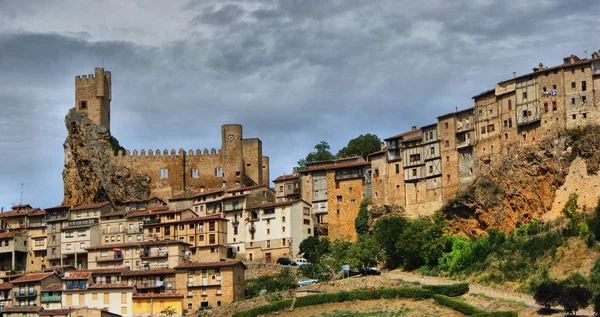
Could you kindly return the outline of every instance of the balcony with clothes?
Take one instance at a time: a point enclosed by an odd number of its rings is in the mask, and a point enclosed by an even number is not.
[[[135,285],[138,290],[154,290],[173,289],[175,284],[175,278],[156,277],[153,279],[145,277],[140,280],[136,280],[136,281],[132,283],[130,281],[130,285]]]
[[[152,249],[148,248],[144,248],[146,249],[143,249],[140,255],[140,258],[144,259],[157,258],[168,258],[169,256],[169,252],[161,248],[156,248]]]
[[[46,218],[46,222],[56,221],[69,220],[69,214],[68,210],[64,210],[60,211],[51,211],[47,212],[45,216]]]
[[[40,298],[41,302],[44,303],[61,302],[62,296],[60,293],[54,292],[42,292]]]
[[[247,221],[251,222],[255,222],[260,220],[259,215],[259,211],[255,210],[248,213],[248,217]]]
[[[108,252],[103,252],[100,256],[96,256],[96,261],[97,263],[108,262],[122,262],[123,260],[123,255],[121,249],[117,248],[115,248],[114,247],[112,255]]]
[[[155,263],[157,262],[144,261],[140,261],[142,262],[136,263],[136,269],[142,271],[149,271],[154,270],[167,269],[169,268],[169,264],[165,262],[161,262]]]
[[[232,201],[226,201],[223,208],[225,212],[227,212],[243,210],[243,204],[239,201],[241,200],[234,200]]]
[[[143,220],[143,224],[145,225],[149,225],[161,223],[161,219],[159,217],[155,217],[157,218],[154,218]]]
[[[34,220],[29,220],[28,223],[27,228],[45,228],[47,225],[44,217],[40,219]]]
[[[364,169],[362,168],[354,168],[352,169],[342,169],[336,170],[335,175],[335,180],[341,180],[359,178],[363,178],[364,176]]]

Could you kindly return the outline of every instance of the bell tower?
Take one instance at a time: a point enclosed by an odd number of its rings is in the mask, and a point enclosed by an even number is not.
[[[75,109],[79,112],[83,112],[87,114],[88,118],[96,124],[106,128],[110,133],[110,113],[111,91],[111,73],[101,68],[95,68],[95,74],[76,76],[75,81]]]

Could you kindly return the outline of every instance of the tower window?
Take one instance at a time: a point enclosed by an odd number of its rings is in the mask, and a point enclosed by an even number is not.
[[[215,168],[215,176],[218,177],[223,177],[223,170],[220,166],[219,168]]]
[[[194,178],[199,178],[199,169],[192,169],[191,172],[191,177]]]
[[[160,178],[164,178],[164,179],[168,178],[168,169],[164,168],[160,169]]]
[[[87,102],[85,101],[81,101],[80,104],[80,109],[87,109]]]

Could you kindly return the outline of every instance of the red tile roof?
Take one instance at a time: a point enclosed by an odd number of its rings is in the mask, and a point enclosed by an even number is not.
[[[2,311],[3,312],[38,312],[43,309],[41,306],[18,306],[16,307],[4,307]]]
[[[134,286],[132,285],[125,284],[121,283],[117,284],[118,283],[110,284],[101,283],[97,283],[95,284],[90,284],[88,287],[88,289],[98,289],[117,288],[134,288]]]
[[[47,286],[41,291],[61,291],[63,288],[62,284],[51,284]]]
[[[332,170],[344,168],[355,167],[365,166],[370,165],[370,162],[352,162],[354,163],[336,164],[327,165],[311,167],[300,171],[301,172],[307,172],[325,170]]]
[[[414,129],[416,130],[412,130],[402,133],[389,137],[383,140],[388,140],[395,139],[406,136],[413,134],[413,133],[417,133],[421,131],[421,129]]]
[[[15,236],[16,234],[13,232],[8,232],[4,233],[0,233],[0,239],[5,238],[10,238]]]
[[[12,289],[13,285],[12,283],[4,283],[0,284],[0,290]]]
[[[69,209],[73,206],[67,205],[61,205],[53,207],[45,208],[46,211],[55,210],[65,209]]]
[[[125,211],[112,211],[114,212],[104,213],[106,214],[102,214],[99,216],[103,218],[105,217],[118,216],[125,215],[128,213]]]
[[[110,204],[110,202],[101,202],[99,203],[94,203],[81,205],[75,206],[71,209],[74,210],[79,210],[95,208],[99,208]]]
[[[158,293],[160,294],[154,293],[138,293],[134,295],[133,294],[132,298],[176,298],[182,298],[183,296],[183,294],[174,294]]]
[[[11,281],[11,283],[15,284],[20,283],[31,282],[40,281],[51,276],[56,274],[53,272],[47,272],[43,273],[31,273],[25,274],[22,276],[16,279]]]
[[[301,177],[300,174],[296,173],[297,174],[293,174],[280,176],[273,180],[273,182],[282,181],[286,180],[297,179]]]
[[[0,218],[7,218],[12,217],[25,216],[34,211],[35,211],[39,210],[37,209],[33,210],[17,211],[0,212]]]
[[[246,207],[246,210],[258,209],[263,208],[268,208],[282,206],[286,206],[295,204],[299,202],[304,202],[308,204],[311,204],[301,199],[294,199],[296,200],[292,200],[283,202],[275,202],[261,203],[249,206]]]
[[[156,241],[145,241],[125,243],[115,244],[106,244],[88,247],[86,250],[97,250],[117,248],[123,248],[136,247],[138,248],[143,246],[164,245],[181,244],[191,246],[191,244],[177,240],[160,240]]]
[[[187,208],[181,208],[183,209],[171,210],[164,210],[160,209],[158,210],[154,210],[138,211],[128,214],[127,217],[138,217],[152,215],[159,215],[175,213],[180,213],[184,211],[191,211],[191,209]]]
[[[217,193],[224,192],[230,188],[228,187],[224,187],[226,188],[220,187],[222,188],[215,188],[202,191],[189,192],[176,195],[170,198],[169,201],[174,201],[200,197]]]
[[[46,215],[46,211],[44,210],[37,210],[33,212],[28,215],[29,216],[39,216]]]
[[[152,270],[144,270],[126,271],[121,273],[122,276],[138,276],[151,275],[168,274],[175,273],[175,269],[156,269]]]
[[[71,271],[69,272],[67,272],[63,278],[63,280],[79,280],[88,279],[92,276],[92,272],[91,272]]]
[[[387,152],[387,149],[382,149],[384,150],[381,150],[374,152],[368,154],[368,156],[373,156],[385,153]]]
[[[259,188],[264,187],[268,188],[267,185],[263,184],[262,185],[258,185],[243,187],[238,187],[227,190],[228,193],[235,192],[250,190]]]
[[[175,269],[190,269],[203,268],[224,267],[231,266],[239,264],[241,264],[246,268],[247,268],[245,264],[241,261],[237,260],[225,260],[227,261],[211,262],[191,262],[180,265],[175,267]]]
[[[68,309],[45,309],[39,312],[39,315],[42,316],[54,316],[67,315],[73,310],[66,308]]]
[[[105,274],[119,274],[130,270],[126,267],[120,267],[118,268],[110,268],[96,269],[82,270],[78,272],[91,272],[93,276],[94,275]]]

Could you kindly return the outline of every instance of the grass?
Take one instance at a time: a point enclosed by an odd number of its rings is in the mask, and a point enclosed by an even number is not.
[[[386,311],[380,310],[372,312],[360,312],[354,311],[336,310],[329,312],[324,312],[320,314],[316,315],[311,315],[311,317],[369,317],[373,316],[378,317],[395,317],[406,316],[412,310],[408,308],[403,308],[403,309],[392,311]]]
[[[497,298],[491,297],[481,293],[470,293],[470,295],[480,297],[487,300],[493,300],[506,303],[513,304],[522,307],[528,307],[528,305],[521,301],[508,299]]]

